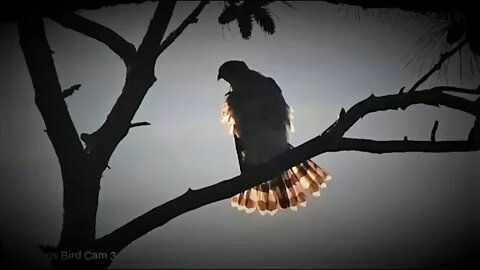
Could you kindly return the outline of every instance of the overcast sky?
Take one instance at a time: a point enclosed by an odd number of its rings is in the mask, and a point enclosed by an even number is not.
[[[295,132],[291,136],[292,145],[298,145],[319,134],[335,121],[341,108],[347,109],[372,93],[379,95],[396,93],[403,86],[410,87],[437,58],[440,51],[430,48],[422,59],[404,67],[421,47],[418,41],[428,31],[433,31],[442,22],[428,22],[409,13],[395,12],[386,21],[357,9],[316,2],[298,2],[295,11],[279,3],[271,6],[277,23],[277,32],[272,36],[265,34],[255,25],[251,40],[243,40],[235,23],[223,28],[216,22],[222,8],[214,1],[202,13],[197,24],[192,25],[159,57],[155,72],[158,80],[149,91],[134,120],[151,122],[151,126],[133,129],[117,148],[102,179],[97,224],[97,237],[106,234],[148,210],[180,195],[190,187],[196,189],[236,176],[239,172],[233,141],[224,125],[220,123],[220,111],[228,85],[216,80],[218,67],[227,60],[242,59],[252,68],[276,80],[294,111]],[[137,240],[119,254],[112,268],[183,268],[187,267],[230,268],[289,268],[428,267],[465,261],[473,247],[476,228],[480,227],[478,198],[480,173],[479,165],[480,153],[403,153],[379,155],[355,152],[326,153],[313,159],[334,177],[320,198],[310,198],[306,207],[297,212],[283,211],[274,216],[247,215],[232,208],[228,199],[209,205],[183,215]],[[19,45],[16,25],[12,23],[0,24],[0,79],[2,83],[0,94],[1,243],[7,255],[23,266],[48,266],[37,244],[58,244],[62,222],[62,185],[58,162],[44,129],[44,123],[35,105],[33,88]],[[122,89],[125,72],[123,62],[103,44],[49,21],[45,20],[48,39],[52,48],[60,82],[63,88],[79,83],[83,86],[66,101],[78,132],[93,132],[102,124]],[[351,137],[397,140],[404,138],[428,140],[434,121],[439,120],[437,140],[465,139],[473,123],[473,117],[447,108],[416,106],[404,111],[389,111],[367,116],[346,133]],[[149,2],[138,5],[124,5],[80,13],[85,16],[108,26],[138,47],[156,5]],[[479,75],[467,73],[460,81],[456,60],[451,60],[450,71],[439,81],[435,75],[424,87],[446,84],[465,87],[477,87]],[[178,3],[168,31],[175,28],[197,3]]]

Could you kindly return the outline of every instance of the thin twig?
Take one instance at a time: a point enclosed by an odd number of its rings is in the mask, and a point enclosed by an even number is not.
[[[436,120],[432,129],[431,134],[431,141],[434,142],[436,141],[436,133],[438,128],[438,124],[439,124],[438,120]]]
[[[414,91],[423,83],[436,71],[440,69],[443,63],[461,49],[467,42],[467,40],[464,40],[451,50],[445,53],[441,54],[441,56],[438,62],[418,81],[414,84],[408,92],[412,92]]]
[[[167,37],[160,45],[159,49],[158,54],[160,54],[173,43],[180,34],[186,29],[189,24],[196,23],[198,22],[198,16],[206,5],[211,1],[201,1],[198,5],[178,27],[170,33]]]
[[[79,89],[81,86],[81,84],[76,84],[66,89],[62,90],[63,97],[66,98],[72,95],[73,95],[74,91],[80,90]]]
[[[130,126],[130,128],[144,126],[152,125],[148,122],[138,122],[136,123],[132,123]]]

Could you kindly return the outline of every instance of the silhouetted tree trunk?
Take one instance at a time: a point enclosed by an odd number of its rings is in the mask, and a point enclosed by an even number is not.
[[[135,240],[179,215],[207,204],[228,198],[244,190],[266,181],[275,175],[305,160],[326,152],[349,151],[360,151],[372,153],[411,152],[447,152],[480,150],[479,127],[480,112],[479,99],[472,101],[448,93],[455,92],[480,95],[479,89],[469,89],[441,86],[429,89],[418,90],[422,83],[442,65],[443,61],[458,52],[466,43],[462,42],[442,56],[437,64],[406,92],[378,97],[372,95],[346,111],[342,108],[338,118],[325,132],[303,144],[284,153],[268,162],[254,167],[238,176],[198,190],[189,189],[185,194],[151,210],[97,240],[95,232],[98,201],[102,173],[108,166],[108,162],[115,149],[132,127],[149,125],[145,122],[137,123],[131,122],[148,90],[155,83],[154,68],[158,57],[189,25],[197,22],[197,17],[209,2],[202,0],[186,19],[169,35],[165,34],[175,7],[175,2],[159,2],[141,44],[138,49],[110,29],[73,13],[55,14],[50,17],[60,24],[102,42],[123,59],[126,66],[126,80],[121,93],[102,126],[91,134],[84,133],[79,136],[69,114],[64,99],[80,86],[72,86],[67,93],[61,89],[51,52],[45,33],[43,19],[39,16],[23,17],[18,23],[20,42],[35,91],[35,101],[45,122],[46,130],[60,163],[64,192],[63,209],[63,225],[60,240],[56,247],[42,246],[42,250],[51,257],[53,268],[107,268],[117,253]],[[406,138],[402,141],[379,141],[344,137],[345,133],[360,119],[370,113],[388,110],[404,109],[417,104],[448,107],[476,116],[476,121],[467,139],[459,141],[435,141],[437,122],[432,130],[430,141],[411,141]],[[93,260],[74,257],[77,252],[96,253],[105,257]],[[71,255],[72,259],[62,258],[62,252]]]
[[[46,39],[42,18],[29,18],[19,22],[20,42],[35,90],[35,100],[46,125],[46,131],[54,147],[61,166],[64,193],[63,200],[63,225],[60,240],[57,248],[44,248],[52,256],[61,256],[61,251],[75,252],[83,249],[95,240],[96,216],[101,175],[104,169],[103,165],[98,158],[85,152],[76,131],[67,109],[58,80],[49,45]],[[56,267],[64,267],[56,263],[64,262],[60,260],[54,261]]]
[[[50,49],[46,37],[42,18],[31,17],[20,20],[18,24],[19,28],[20,42],[34,86],[36,103],[44,119],[47,128],[46,130],[54,147],[61,166],[64,191],[64,206],[63,224],[60,242],[56,248],[42,247],[53,259],[54,267],[59,268],[87,267],[105,268],[111,260],[100,260],[62,259],[62,253],[91,252],[111,253],[107,250],[94,245],[95,236],[96,216],[101,177],[116,146],[127,134],[132,125],[131,121],[139,107],[146,93],[155,81],[154,68],[157,57],[165,48],[161,43],[175,7],[175,2],[160,2],[138,51],[129,51],[133,46],[123,46],[127,49],[117,51],[127,65],[127,77],[122,92],[103,125],[93,134],[81,134],[81,138],[85,143],[85,149],[81,144],[65,103],[63,94],[57,76]],[[126,43],[123,39],[105,38],[109,33],[113,37],[118,37],[105,29],[106,28],[85,19],[78,24],[91,35],[98,34],[97,39],[108,43],[112,49],[119,48]],[[192,15],[196,17],[208,2],[202,2]],[[73,20],[80,17],[72,15]]]

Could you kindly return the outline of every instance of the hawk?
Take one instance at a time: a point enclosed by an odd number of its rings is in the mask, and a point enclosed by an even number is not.
[[[219,69],[217,80],[223,79],[230,84],[231,90],[225,95],[226,99],[222,109],[222,122],[228,125],[230,134],[234,136],[241,170],[248,170],[248,166],[268,161],[278,155],[292,147],[288,140],[289,132],[293,131],[291,111],[283,96],[280,88],[274,80],[250,69],[243,61],[234,60],[223,63]],[[257,211],[262,215],[268,214],[273,215],[280,209],[290,209],[296,211],[298,205],[306,207],[306,192],[316,196],[320,196],[320,189],[326,188],[326,183],[331,177],[326,171],[310,160],[307,160],[287,170],[270,180],[238,194],[231,198],[231,205],[239,210],[249,213]]]

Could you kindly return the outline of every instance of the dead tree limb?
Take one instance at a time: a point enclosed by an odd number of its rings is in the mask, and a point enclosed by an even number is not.
[[[444,62],[456,53],[460,51],[467,42],[467,40],[465,39],[454,47],[453,49],[444,53],[442,53],[437,63],[419,80],[413,85],[409,91],[409,92],[413,92],[414,91],[423,83],[435,72],[439,70]]]
[[[109,28],[105,26],[74,13],[64,13],[59,15],[51,16],[50,18],[61,25],[99,41],[107,46],[122,59],[127,67],[130,65],[136,52],[136,47],[118,34]]]
[[[48,131],[47,133],[54,148],[62,169],[62,171],[67,171],[74,163],[83,148],[65,102],[53,60],[50,47],[48,43],[43,25],[43,19],[31,17],[18,23],[20,43],[33,84],[35,92],[35,102],[40,111]]]
[[[197,23],[198,21],[198,16],[206,5],[211,1],[201,1],[198,5],[182,23],[173,31],[169,34],[165,40],[161,43],[160,48],[158,53],[160,54],[175,41],[178,36],[183,33],[183,31],[187,28],[189,24]]]
[[[285,152],[270,161],[254,167],[249,171],[235,177],[198,190],[189,189],[186,193],[162,205],[155,208],[131,221],[107,235],[97,240],[95,244],[104,249],[119,252],[129,244],[150,231],[164,224],[182,214],[208,204],[225,199],[254,186],[262,183],[285,170],[292,167],[305,160],[327,152],[352,151],[357,151],[380,154],[384,153],[407,152],[463,152],[480,150],[480,140],[472,143],[467,140],[461,141],[378,141],[365,139],[343,138],[344,133],[363,117],[371,113],[397,109],[421,104],[435,106],[443,105],[478,117],[480,113],[480,107],[475,105],[475,102],[443,93],[434,88],[426,90],[375,97],[371,96],[356,104],[343,114],[335,123],[330,126],[329,130],[299,146]]]

